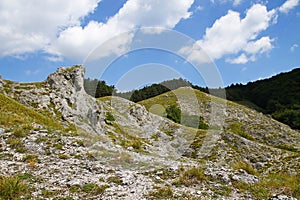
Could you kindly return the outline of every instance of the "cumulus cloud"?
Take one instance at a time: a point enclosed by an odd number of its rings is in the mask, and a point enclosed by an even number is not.
[[[254,61],[257,59],[253,56],[249,57],[244,53],[241,54],[241,55],[237,57],[232,59],[233,58],[228,58],[227,57],[226,62],[233,64],[244,64],[250,61]]]
[[[291,48],[290,49],[291,52],[294,52],[296,49],[297,48],[300,46],[297,44],[293,44]]]
[[[110,53],[117,54],[126,50],[126,46],[130,43],[134,35],[130,31],[143,27],[158,27],[162,29],[153,29],[154,33],[158,33],[164,28],[168,28],[172,29],[179,21],[190,17],[192,13],[188,11],[195,0],[186,0],[182,1],[174,0],[167,1],[147,0],[128,0],[118,12],[104,23],[95,21],[91,21],[84,26],[82,25],[83,19],[95,10],[101,0],[45,0],[43,1],[29,0],[25,3],[21,1],[2,0],[0,3],[0,57],[8,56],[12,55],[16,57],[25,53],[30,53],[39,51],[51,54],[47,58],[52,61],[59,61],[66,57],[73,60],[81,61],[91,51],[99,45],[113,37],[122,33],[128,32],[105,47],[107,51],[102,50],[99,55],[104,57]]]
[[[270,37],[266,36],[268,37],[263,37],[255,41],[248,42],[244,49],[243,50],[249,54],[255,55],[256,54],[262,54],[268,52],[274,48],[274,45],[273,47],[272,43],[274,40],[275,39],[270,39]]]
[[[58,32],[62,30],[66,27],[72,26],[80,24],[80,20],[85,16],[94,11],[100,0],[75,0],[71,1],[67,0],[42,0],[44,1],[29,0],[25,2],[21,1],[1,0],[0,3],[0,57],[11,55],[17,56],[24,53],[28,53],[41,50],[55,38]]]
[[[284,13],[288,13],[290,10],[299,5],[299,0],[286,0],[284,4],[279,8],[279,11]]]
[[[227,14],[216,20],[212,27],[206,29],[205,35],[202,40],[197,41],[197,43],[213,60],[222,58],[227,55],[235,55],[241,52],[249,54],[252,59],[246,59],[243,54],[234,62],[234,60],[231,60],[232,63],[246,63],[250,60],[254,60],[255,55],[265,53],[269,51],[273,48],[272,44],[273,40],[267,37],[258,38],[259,34],[268,28],[273,21],[276,17],[276,11],[274,10],[268,11],[266,6],[260,4],[256,4],[246,11],[246,16],[243,18],[240,17],[240,13],[233,11],[229,10]],[[191,50],[190,54],[194,53]],[[190,47],[192,49],[195,47]]]
[[[99,57],[108,55],[109,53],[113,53],[117,54],[126,51],[126,47],[134,36],[131,31],[137,28],[150,27],[157,27],[148,33],[159,33],[164,28],[172,29],[179,21],[190,17],[191,13],[188,11],[195,0],[187,0],[183,1],[173,0],[166,1],[148,0],[128,0],[116,15],[108,19],[107,23],[101,23],[94,21],[89,22],[89,24],[84,27],[80,26],[80,25],[67,28],[67,29],[61,32],[57,40],[48,48],[48,52],[59,55],[63,55],[74,59],[81,60],[85,58],[87,54],[110,39],[121,34],[122,34],[122,38],[114,40],[113,44],[102,47],[102,52],[98,55]],[[127,36],[121,33],[125,33],[128,32]]]

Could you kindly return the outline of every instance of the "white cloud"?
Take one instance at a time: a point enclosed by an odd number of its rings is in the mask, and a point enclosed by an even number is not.
[[[268,52],[274,48],[274,45],[273,47],[272,42],[275,40],[268,37],[263,37],[259,39],[258,40],[249,42],[243,50],[249,54],[254,54],[252,55],[258,54],[262,54]]]
[[[222,3],[232,2],[233,4],[233,6],[237,6],[241,4],[243,0],[217,0],[218,2],[219,3],[224,4]],[[216,3],[215,0],[210,0],[212,4],[213,2],[213,4]]]
[[[254,55],[250,56],[248,56],[244,53],[241,54],[241,55],[237,57],[232,59],[233,58],[228,58],[227,57],[226,62],[233,64],[245,64],[251,61],[252,62],[253,62],[257,59],[256,58]]]
[[[188,61],[192,63],[199,64],[210,63],[212,61],[211,59],[203,49],[196,43],[195,44],[191,46],[193,47],[187,46],[182,48],[177,52],[180,54],[184,56]]]
[[[165,1],[153,0],[128,0],[118,12],[118,13],[108,19],[106,23],[102,23],[95,21],[91,21],[83,27],[81,23],[83,18],[94,11],[101,0],[47,0],[41,1],[33,0],[29,0],[25,3],[21,1],[0,0],[0,57],[9,56],[17,56],[28,53],[39,51],[45,52],[51,54],[47,58],[52,61],[58,61],[65,57],[81,61],[91,51],[100,44],[117,35],[142,27],[155,27],[172,29],[181,20],[191,17],[191,12],[188,11],[195,0],[186,0],[182,1],[174,0]],[[112,45],[106,45],[104,49],[100,52],[102,56],[112,53],[117,54],[125,50],[133,37],[131,32],[112,42]],[[160,29],[154,29],[158,34]]]
[[[44,49],[45,45],[49,44],[56,36],[58,32],[66,27],[72,26],[80,24],[80,20],[85,16],[94,11],[100,0],[75,0],[71,1],[67,0],[42,0],[44,1],[29,0],[24,3],[23,1],[1,0],[0,3],[0,57],[11,55],[17,56],[24,53],[28,53]]]
[[[290,49],[291,52],[294,52],[296,49],[297,48],[300,46],[297,44],[293,44],[291,48]]]
[[[297,6],[298,6],[299,2],[299,0],[286,0],[285,2],[279,9],[280,12],[287,13],[292,9]]]
[[[239,6],[237,5],[241,4],[242,0],[234,0],[233,5],[235,6]]]
[[[173,0],[166,1],[150,0],[128,0],[115,16],[111,17],[106,23],[102,23],[91,21],[87,26],[83,27],[79,25],[71,27],[61,32],[57,40],[54,44],[49,46],[48,52],[66,56],[73,59],[81,60],[85,58],[88,54],[90,52],[102,44],[115,36],[122,34],[122,38],[112,42],[115,44],[103,46],[100,54],[98,54],[99,57],[108,55],[110,53],[123,53],[126,49],[127,44],[130,44],[131,40],[133,37],[132,31],[137,28],[150,27],[156,27],[148,33],[159,33],[164,28],[172,29],[181,19],[185,19],[190,17],[191,13],[187,12],[195,0],[187,0],[183,1]],[[121,33],[127,33],[127,35]]]
[[[241,52],[252,54],[251,57],[255,54],[259,54],[267,52],[273,48],[272,44],[271,44],[273,40],[268,37],[263,37],[258,40],[258,35],[263,31],[267,29],[276,17],[276,10],[267,11],[266,6],[259,4],[255,4],[246,12],[246,16],[243,18],[240,17],[240,13],[231,10],[224,16],[216,20],[212,27],[206,29],[206,32],[202,40],[197,41],[197,44],[202,47],[213,60],[222,58],[227,55],[235,55]],[[246,60],[243,56],[236,60],[240,62],[245,62]]]

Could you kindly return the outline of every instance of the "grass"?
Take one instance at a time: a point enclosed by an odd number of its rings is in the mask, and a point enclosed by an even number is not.
[[[88,184],[84,184],[81,189],[83,192],[88,193],[92,195],[100,195],[104,194],[105,190],[110,186],[104,185],[102,185],[100,186],[96,184],[92,183],[86,183]]]
[[[24,145],[22,141],[20,140],[22,139],[16,138],[8,138],[6,141],[6,142],[9,146],[13,148],[17,148],[23,146]]]
[[[256,176],[260,174],[248,163],[241,161],[237,161],[239,162],[236,162],[232,164],[231,165],[232,168],[236,170],[241,169],[245,170],[248,174],[251,174]]]
[[[235,134],[240,136],[246,139],[253,141],[255,140],[250,134],[244,131],[242,124],[238,122],[235,122],[231,124],[230,125],[228,129],[230,131]]]
[[[42,114],[19,103],[11,98],[6,96],[1,93],[0,94],[0,126],[4,124],[7,128],[11,128],[16,136],[18,137],[22,137],[26,136],[31,125],[33,123],[39,124],[45,127],[56,130],[65,130],[65,128],[57,122],[57,121],[50,117]]]
[[[23,159],[23,162],[32,163],[32,162],[36,163],[40,163],[41,162],[39,158],[38,159],[38,155],[34,154],[30,154],[26,155]]]
[[[118,185],[123,185],[123,181],[122,181],[121,177],[117,176],[110,176],[112,177],[108,177],[107,182],[112,183],[114,183]]]
[[[30,197],[29,194],[30,187],[25,183],[24,183],[22,179],[21,179],[17,176],[11,176],[9,177],[0,177],[0,199],[6,200],[21,199],[21,197],[25,197],[25,196],[29,198]]]
[[[178,186],[184,185],[185,186],[189,187],[194,185],[202,181],[206,180],[206,178],[202,169],[197,167],[193,167],[185,170],[180,174],[179,178],[177,178],[174,182],[173,180],[173,185]]]
[[[156,199],[168,199],[173,197],[173,192],[171,187],[169,186],[165,186],[163,187],[159,187],[155,189],[157,190],[149,192],[148,195],[148,196],[153,197]]]
[[[58,158],[60,159],[64,159],[63,160],[70,158],[66,155],[64,154],[58,154]]]
[[[268,199],[274,194],[283,194],[288,196],[292,196],[298,199],[300,199],[300,172],[296,175],[291,175],[284,173],[277,173],[275,174],[270,174],[263,178],[257,183],[253,184],[248,184],[241,182],[235,182],[233,183],[234,187],[238,188],[241,192],[248,191],[250,191],[252,195],[255,199]]]

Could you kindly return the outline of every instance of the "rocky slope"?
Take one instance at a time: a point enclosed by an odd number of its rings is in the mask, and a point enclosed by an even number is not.
[[[300,197],[299,178],[299,154],[300,134],[286,126],[260,114],[239,105],[184,88],[159,96],[137,104],[118,97],[107,97],[96,100],[85,93],[83,86],[84,66],[75,66],[71,68],[60,68],[42,83],[17,83],[0,79],[0,97],[1,103],[0,114],[0,163],[2,170],[0,176],[20,179],[29,188],[22,195],[37,199],[67,198],[72,199],[269,199],[294,199]],[[156,105],[162,108],[175,103],[179,104],[188,113],[201,115],[210,124],[211,130],[198,130],[180,125],[160,116],[147,112]]]

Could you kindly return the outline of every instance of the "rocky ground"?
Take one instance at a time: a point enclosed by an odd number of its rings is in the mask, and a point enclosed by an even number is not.
[[[300,163],[299,148],[300,134],[288,127],[258,113],[227,101],[225,109],[223,100],[203,101],[200,111],[210,125],[218,128],[207,130],[199,130],[179,125],[159,116],[149,113],[145,107],[117,97],[107,97],[96,100],[85,93],[83,86],[84,68],[80,66],[69,68],[61,68],[49,76],[45,82],[28,84],[16,83],[0,79],[0,89],[8,102],[15,100],[23,105],[56,121],[62,126],[51,126],[46,123],[38,123],[36,119],[25,125],[18,112],[13,113],[0,109],[0,164],[2,177],[16,177],[28,186],[27,192],[20,196],[36,199],[292,199],[300,198]],[[219,119],[209,120],[209,113],[213,103],[223,113]],[[16,127],[5,121],[17,122],[23,128],[18,133]],[[176,91],[183,95],[188,88],[182,88]],[[195,111],[187,102],[182,104],[188,109]],[[162,102],[154,99],[156,103]]]

